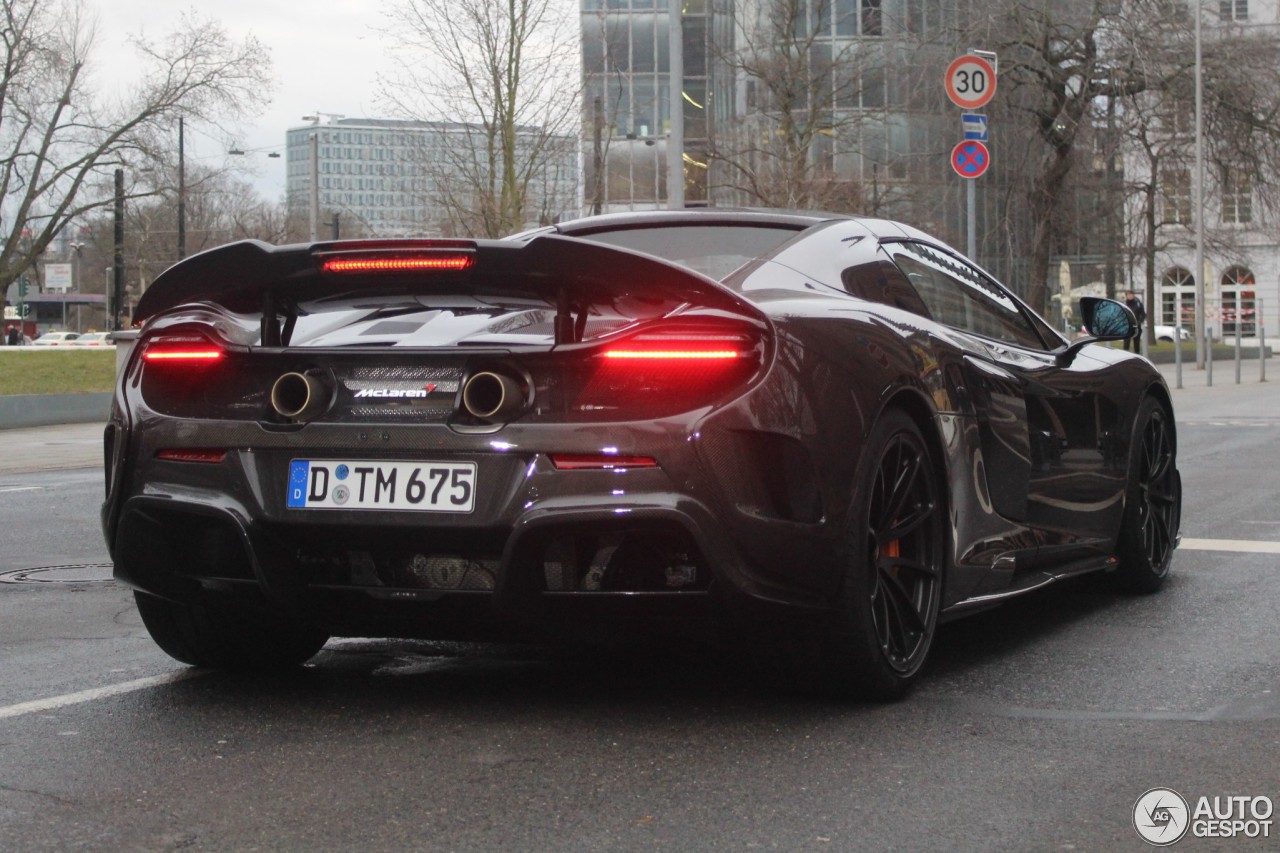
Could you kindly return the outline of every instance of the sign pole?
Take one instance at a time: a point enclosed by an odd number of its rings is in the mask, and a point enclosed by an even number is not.
[[[967,257],[976,258],[976,193],[974,180],[966,180],[967,226]]]
[[[976,195],[975,180],[988,170],[991,155],[985,144],[988,137],[988,120],[984,114],[971,112],[985,106],[994,95],[997,83],[994,53],[973,51],[954,60],[949,66],[944,76],[945,89],[950,100],[965,111],[961,117],[964,140],[952,149],[951,166],[966,182],[966,218],[967,256],[972,259],[976,257]]]

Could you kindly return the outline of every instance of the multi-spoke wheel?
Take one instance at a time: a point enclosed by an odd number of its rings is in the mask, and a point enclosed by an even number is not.
[[[1141,592],[1153,592],[1159,589],[1168,573],[1179,530],[1181,503],[1181,483],[1176,467],[1176,443],[1168,414],[1154,399],[1147,397],[1139,409],[1130,455],[1123,521],[1117,544],[1117,553],[1120,563],[1116,578],[1126,587]]]
[[[945,511],[939,496],[938,478],[927,447],[916,424],[901,411],[889,411],[873,429],[860,462],[847,530],[848,556],[840,600],[822,641],[819,689],[832,694],[881,699],[898,698],[907,691],[925,661],[934,636],[942,590],[946,540]]]

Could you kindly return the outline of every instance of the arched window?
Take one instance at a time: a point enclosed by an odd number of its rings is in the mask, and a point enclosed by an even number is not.
[[[1224,338],[1234,338],[1237,321],[1240,325],[1241,337],[1256,337],[1256,280],[1251,270],[1244,266],[1234,265],[1227,268],[1220,278],[1221,292],[1222,332]]]
[[[1182,267],[1172,267],[1165,271],[1161,280],[1160,306],[1160,324],[1173,326],[1177,324],[1175,308],[1181,306],[1182,322],[1183,328],[1194,328],[1195,318],[1195,280],[1190,270]]]

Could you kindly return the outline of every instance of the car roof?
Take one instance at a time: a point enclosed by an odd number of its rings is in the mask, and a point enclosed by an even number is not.
[[[590,216],[557,224],[554,230],[566,234],[578,234],[638,227],[665,225],[748,225],[789,227],[800,230],[834,219],[849,219],[848,215],[813,212],[722,208],[693,208],[695,209],[634,211]]]
[[[559,223],[548,230],[568,235],[584,235],[602,231],[613,231],[631,228],[659,227],[664,225],[739,226],[782,227],[801,231],[817,225],[834,221],[856,221],[877,239],[885,240],[918,239],[945,246],[937,237],[910,225],[897,221],[848,213],[818,211],[712,207],[677,210],[648,210],[595,215]]]

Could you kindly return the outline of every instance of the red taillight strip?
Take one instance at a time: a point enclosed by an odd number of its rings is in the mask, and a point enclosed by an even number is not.
[[[655,468],[659,466],[653,457],[637,456],[621,456],[609,454],[551,454],[550,458],[554,466],[559,470],[611,470],[633,468]]]
[[[736,350],[693,350],[671,349],[608,349],[603,354],[604,358],[609,359],[632,360],[730,360],[742,357],[743,353]]]
[[[176,449],[162,449],[156,452],[156,458],[169,461],[189,462],[213,464],[220,463],[225,459],[227,453],[226,449],[192,448],[180,448]]]
[[[325,258],[321,264],[321,271],[327,273],[392,273],[430,271],[459,271],[466,270],[474,264],[476,258],[470,253],[439,253],[441,254],[408,256],[392,254],[381,255],[339,256]]]
[[[213,347],[172,349],[159,345],[146,351],[142,357],[147,361],[170,361],[207,362],[219,360],[223,357],[223,350]]]

